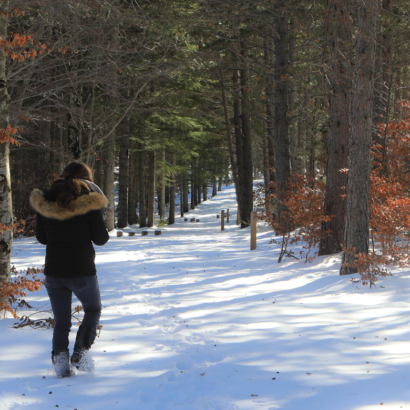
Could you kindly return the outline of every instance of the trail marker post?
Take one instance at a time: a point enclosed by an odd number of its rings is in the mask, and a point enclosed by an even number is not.
[[[251,229],[250,246],[250,250],[254,250],[257,248],[256,241],[256,212],[251,212]]]
[[[229,211],[229,207],[227,210],[227,223],[229,223],[229,218],[230,214]]]
[[[225,211],[223,210],[221,210],[221,231],[224,231],[225,213]]]

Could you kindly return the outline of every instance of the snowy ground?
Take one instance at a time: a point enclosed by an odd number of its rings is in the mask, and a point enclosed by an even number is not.
[[[339,277],[340,255],[316,258],[312,263],[287,260],[278,265],[275,245],[269,244],[271,232],[258,234],[258,249],[251,252],[249,248],[249,230],[241,230],[234,224],[236,217],[233,188],[228,187],[187,215],[201,219],[199,223],[184,222],[180,217],[174,226],[165,228],[161,236],[112,237],[107,245],[97,250],[97,266],[103,301],[102,332],[92,350],[96,371],[91,374],[80,373],[69,379],[55,379],[50,362],[52,330],[11,329],[14,319],[0,320],[0,409],[70,409],[213,410],[282,409],[371,410],[383,404],[383,409],[410,409],[410,342],[409,309],[410,271],[394,272],[394,277],[379,283],[379,287],[371,289],[349,282],[350,277]],[[45,249],[33,239],[22,239],[14,243],[13,262],[19,268],[43,265]],[[231,221],[224,232],[220,231],[220,221],[215,215],[223,208],[232,208]],[[29,296],[30,301],[45,308],[48,304],[45,289]],[[72,341],[78,327],[73,326]]]

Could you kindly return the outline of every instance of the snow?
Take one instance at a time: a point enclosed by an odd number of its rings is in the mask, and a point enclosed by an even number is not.
[[[175,226],[165,226],[161,236],[150,235],[117,238],[114,231],[109,244],[97,249],[97,267],[103,303],[102,332],[92,349],[95,371],[60,380],[53,375],[50,357],[52,330],[12,329],[13,319],[0,320],[0,409],[49,409],[57,407],[66,409],[219,410],[281,409],[372,410],[383,403],[383,409],[410,409],[410,376],[409,309],[410,271],[401,270],[371,289],[350,282],[350,277],[339,277],[340,255],[317,257],[311,264],[289,258],[277,265],[278,245],[270,244],[272,232],[262,229],[258,236],[258,249],[249,251],[249,229],[240,230],[236,224],[236,207],[233,187],[225,187],[217,196],[201,204],[186,216],[198,218],[200,222],[186,222],[178,216]],[[43,265],[45,249],[33,239],[20,239],[14,243],[13,262],[18,269]],[[46,290],[30,294],[28,301],[43,310],[49,307]],[[215,219],[222,207],[231,209],[231,219],[224,232],[220,232],[220,219]],[[71,350],[77,327],[74,323],[71,338]]]

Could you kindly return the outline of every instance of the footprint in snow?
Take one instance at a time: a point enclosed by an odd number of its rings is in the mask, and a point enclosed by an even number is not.
[[[167,352],[172,350],[173,349],[169,346],[166,346],[161,344],[157,344],[155,348],[152,350],[156,351],[160,351]]]

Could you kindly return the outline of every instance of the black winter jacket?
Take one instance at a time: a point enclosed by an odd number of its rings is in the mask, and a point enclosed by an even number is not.
[[[46,200],[42,191],[35,189],[31,194],[30,199],[31,205],[37,213],[37,226],[36,237],[40,243],[46,245],[45,275],[55,277],[66,277],[71,278],[75,277],[92,276],[96,274],[95,261],[95,253],[92,243],[100,246],[105,244],[109,238],[103,219],[101,210],[107,207],[107,199],[102,195],[94,192],[82,196],[71,202],[73,211],[60,207],[57,203]]]

